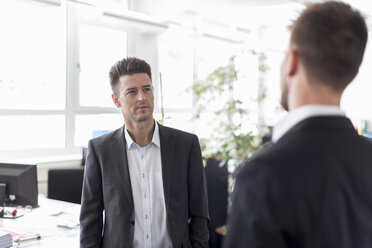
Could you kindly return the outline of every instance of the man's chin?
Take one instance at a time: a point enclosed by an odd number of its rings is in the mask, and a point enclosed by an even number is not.
[[[145,122],[149,120],[150,119],[152,119],[152,116],[151,115],[147,115],[145,116],[141,116],[137,118],[137,122]]]

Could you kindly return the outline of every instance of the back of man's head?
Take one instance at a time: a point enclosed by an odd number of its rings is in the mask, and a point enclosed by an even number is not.
[[[330,2],[313,4],[304,10],[296,21],[291,25],[291,37],[290,44],[292,48],[298,52],[299,58],[305,69],[306,75],[311,83],[320,83],[325,84],[333,90],[341,93],[357,74],[360,65],[362,61],[368,35],[366,24],[363,18],[359,12],[351,8],[350,5],[340,2]]]

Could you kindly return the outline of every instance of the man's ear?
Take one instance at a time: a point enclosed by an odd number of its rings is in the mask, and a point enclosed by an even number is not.
[[[287,70],[287,75],[289,76],[293,76],[297,71],[299,63],[298,52],[292,48],[290,48],[288,52]]]
[[[112,95],[112,99],[116,107],[120,108],[121,106],[118,96],[114,93]]]

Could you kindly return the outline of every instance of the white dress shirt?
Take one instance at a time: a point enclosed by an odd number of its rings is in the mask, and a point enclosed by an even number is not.
[[[129,134],[127,129],[125,129],[125,137],[127,145],[127,154],[129,171],[131,182],[132,192],[134,203],[135,216],[134,237],[133,248],[172,248],[172,243],[167,229],[165,200],[164,196],[161,159],[160,146],[159,130],[157,122],[155,122],[155,128],[151,143],[144,147],[141,147],[133,141]]]
[[[306,105],[289,112],[287,116],[286,116],[274,126],[272,138],[273,143],[277,142],[281,137],[293,127],[300,122],[305,119],[316,116],[345,116],[345,114],[338,106],[330,105]]]

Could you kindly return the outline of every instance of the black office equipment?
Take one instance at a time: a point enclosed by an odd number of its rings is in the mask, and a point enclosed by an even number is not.
[[[48,198],[53,199],[65,201],[80,204],[81,202],[81,196],[83,179],[84,171],[84,166],[79,168],[72,168],[50,169],[48,172]]]
[[[2,187],[0,199],[5,199],[5,205],[12,206],[25,206],[29,205],[33,207],[38,207],[38,193],[37,176],[37,172],[36,165],[26,164],[20,164],[0,163],[0,185],[4,185]]]

